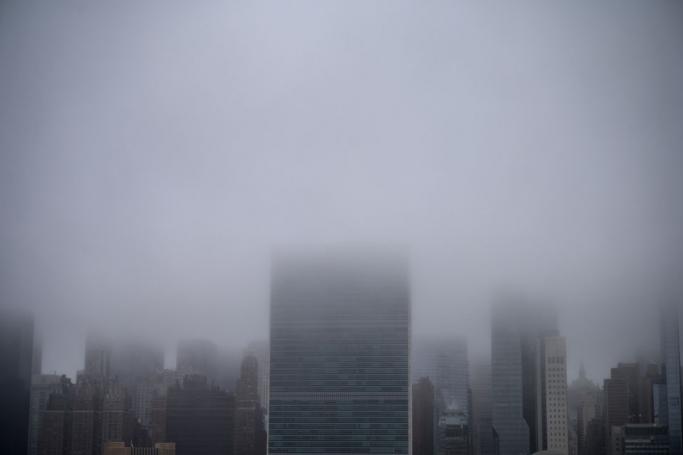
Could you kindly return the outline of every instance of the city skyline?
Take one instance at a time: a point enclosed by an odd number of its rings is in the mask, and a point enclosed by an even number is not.
[[[394,242],[412,249],[414,269],[414,334],[464,335],[473,354],[488,355],[488,308],[501,288],[557,304],[569,346],[584,355],[569,357],[569,376],[576,376],[581,359],[593,381],[608,375],[606,367],[638,351],[658,351],[649,308],[676,293],[683,262],[682,156],[680,130],[683,59],[679,51],[682,8],[677,2],[632,5],[564,3],[560,5],[413,4],[402,1],[370,5],[340,2],[287,5],[234,5],[211,1],[199,8],[178,2],[65,5],[6,0],[0,8],[0,97],[3,101],[0,126],[1,301],[32,308],[45,339],[45,369],[73,372],[80,367],[82,341],[88,331],[118,326],[134,334],[147,332],[171,350],[179,340],[207,335],[220,346],[246,344],[254,333],[268,334],[268,263],[273,245]]]

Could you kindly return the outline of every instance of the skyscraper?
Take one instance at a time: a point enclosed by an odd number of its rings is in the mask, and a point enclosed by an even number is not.
[[[434,402],[434,397],[435,393],[434,388],[429,378],[424,377],[412,385],[412,455],[434,455],[434,419],[435,415]]]
[[[491,345],[492,379],[492,418],[495,444],[499,455],[526,455],[530,454],[529,441],[529,427],[524,418],[522,348],[519,329],[514,322],[516,317],[514,310],[506,306],[493,307],[492,320],[492,341]]]
[[[166,417],[167,421],[166,430],[166,440],[176,443],[178,453],[186,455],[230,455],[234,453],[233,430],[235,403],[233,395],[221,390],[217,386],[209,385],[205,377],[196,375],[185,376],[182,386],[171,387],[167,392]]]
[[[200,375],[206,377],[209,383],[216,382],[218,374],[219,353],[218,348],[214,343],[208,340],[198,339],[182,340],[178,345],[177,356],[177,371],[181,377],[188,375]]]
[[[667,419],[670,455],[679,455],[683,454],[683,443],[681,405],[681,376],[678,310],[674,305],[664,305],[661,310],[661,349],[662,353],[664,377],[666,383]]]
[[[492,358],[493,425],[495,439],[501,455],[510,454],[533,453],[547,448],[547,432],[548,428],[544,406],[544,395],[543,391],[546,386],[545,362],[543,352],[546,338],[558,335],[557,315],[553,307],[530,303],[523,300],[512,300],[494,306],[492,316]],[[566,391],[563,399],[566,407]],[[526,444],[520,439],[526,436]]]
[[[263,423],[259,421],[260,414],[259,409],[260,406],[258,392],[258,362],[255,356],[251,355],[246,355],[242,361],[241,374],[236,390],[235,427],[234,443],[235,445],[235,454],[244,455],[256,455],[257,438],[261,433]]]
[[[93,379],[97,379],[101,381],[107,380],[111,375],[111,361],[112,349],[109,341],[91,333],[86,339],[85,356],[85,367],[83,373]]]
[[[492,418],[491,375],[491,367],[487,364],[480,364],[475,366],[472,370],[471,391],[472,399],[473,453],[480,455],[494,455],[495,449],[493,437]]]
[[[47,409],[48,401],[51,394],[61,392],[64,386],[63,382],[67,380],[65,377],[57,375],[50,375],[34,374],[32,378],[32,382],[30,404],[30,415],[29,444],[28,455],[37,455],[38,451],[38,444],[40,432],[41,416],[42,412]]]
[[[409,397],[410,297],[408,269],[405,258],[390,254],[375,254],[359,256],[342,254],[334,257],[322,255],[300,255],[279,257],[273,265],[271,292],[271,350],[269,433],[269,454],[344,454],[379,453],[407,454],[409,450]]]
[[[31,373],[33,358],[33,318],[31,314],[18,309],[0,307],[0,439],[3,445],[3,452],[15,454],[25,454],[28,448],[29,432],[29,411],[31,380]]]
[[[470,452],[471,431],[470,426],[470,405],[469,372],[467,350],[467,345],[465,339],[460,337],[447,337],[442,339],[424,340],[417,343],[413,357],[413,364],[412,369],[414,377],[429,377],[434,385],[435,395],[436,428],[435,435],[435,450],[437,454],[446,453],[453,455]]]
[[[545,449],[557,451],[563,453],[568,453],[568,425],[567,418],[568,414],[567,405],[566,340],[562,337],[555,336],[543,338],[543,366],[544,380],[542,405],[545,422],[543,436]]]

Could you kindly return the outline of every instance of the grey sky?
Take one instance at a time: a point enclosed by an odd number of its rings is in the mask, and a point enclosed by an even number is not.
[[[571,375],[583,358],[593,379],[603,378],[612,364],[655,349],[657,336],[652,304],[681,282],[683,255],[683,5],[677,2],[304,2],[188,2],[88,1],[32,2],[0,2],[0,271],[2,299],[35,307],[46,339],[44,368],[72,373],[82,364],[82,338],[88,327],[107,326],[123,333],[146,333],[172,346],[179,337],[206,336],[223,345],[239,345],[267,334],[268,260],[271,245],[382,241],[408,245],[414,257],[414,331],[466,334],[473,355],[486,355],[488,348],[488,305],[500,289],[515,288],[559,305],[563,333],[567,336]]]

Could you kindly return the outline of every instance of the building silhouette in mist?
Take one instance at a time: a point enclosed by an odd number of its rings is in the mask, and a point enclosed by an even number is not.
[[[23,454],[27,453],[29,436],[29,414],[34,332],[33,316],[29,313],[18,309],[0,307],[0,439],[4,453]]]
[[[683,445],[681,395],[681,376],[680,353],[679,322],[679,316],[677,307],[673,305],[663,305],[661,309],[661,323],[660,327],[661,345],[661,352],[663,363],[663,374],[666,385],[666,415],[665,422],[668,428],[669,444],[669,450],[672,455],[679,455],[683,453]]]
[[[188,375],[200,375],[206,377],[209,383],[217,381],[218,374],[219,356],[218,347],[212,341],[201,339],[182,340],[178,345],[176,367],[178,374],[182,377]]]
[[[271,292],[271,318],[269,444],[269,454],[314,454],[409,453],[409,403],[410,295],[408,269],[405,259],[394,254],[354,256],[344,254],[336,256],[297,255],[277,258],[273,265]]]
[[[544,353],[548,350],[555,351],[563,346],[564,340],[559,336],[556,310],[552,307],[516,300],[495,304],[492,309],[492,336],[491,351],[492,373],[492,398],[493,402],[492,417],[495,443],[500,455],[517,455],[545,450],[556,445],[560,434],[568,435],[566,417],[566,356],[556,355],[550,364]],[[564,419],[558,414],[562,408],[565,412]],[[556,376],[564,375],[564,382]],[[567,450],[565,442],[561,450]]]
[[[412,360],[412,373],[414,377],[429,377],[434,387],[435,399],[434,404],[436,413],[434,435],[435,454],[468,454],[471,450],[471,415],[469,377],[469,370],[466,339],[459,337],[453,337],[421,341],[417,344]]]
[[[412,385],[412,455],[434,455],[434,422],[435,414],[434,401],[435,391],[433,385],[428,377],[424,377]]]
[[[236,388],[235,426],[234,443],[235,448],[234,453],[241,455],[265,455],[266,437],[258,390],[259,385],[258,378],[258,361],[255,356],[248,354],[242,360],[241,375]]]
[[[493,437],[492,416],[491,373],[490,365],[486,364],[477,364],[472,369],[471,393],[472,413],[472,441],[473,453],[481,455],[495,455],[495,446]]]
[[[54,375],[33,374],[32,381],[30,403],[29,447],[28,455],[37,455],[41,420],[41,415],[47,408],[48,403],[51,394],[61,393],[63,386],[63,381],[67,380],[64,376]]]
[[[216,386],[208,384],[206,377],[198,375],[189,375],[184,378],[182,386],[179,384],[168,389],[166,400],[166,436],[167,440],[175,443],[177,452],[184,455],[230,455],[234,453],[234,443],[233,439],[234,427],[235,399],[233,395],[220,389]]]

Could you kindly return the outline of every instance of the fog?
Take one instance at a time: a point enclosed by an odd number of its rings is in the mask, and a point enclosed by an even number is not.
[[[468,339],[471,361],[489,356],[490,303],[509,289],[559,307],[561,333],[567,337],[570,380],[583,360],[590,378],[600,381],[616,362],[657,355],[657,301],[676,297],[683,281],[683,5],[676,2],[352,2],[2,1],[0,11],[0,300],[33,309],[44,343],[43,370],[74,374],[83,364],[83,342],[88,331],[148,338],[164,344],[171,367],[177,340],[202,337],[234,349],[267,337],[270,257],[274,248],[388,244],[405,246],[411,255],[414,336],[461,335]]]

